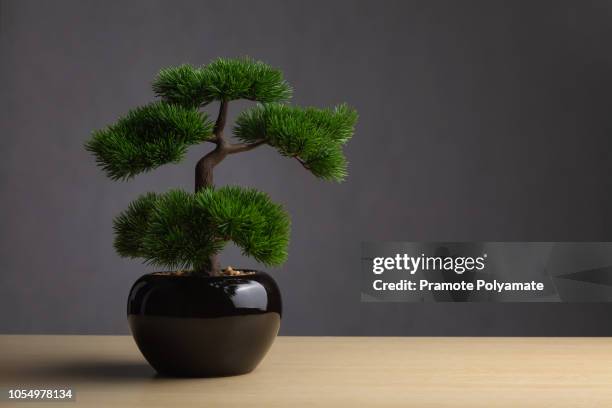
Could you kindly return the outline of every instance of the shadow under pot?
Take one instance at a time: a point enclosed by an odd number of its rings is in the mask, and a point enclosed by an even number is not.
[[[272,344],[279,330],[282,308],[280,292],[274,278],[263,272],[246,270],[244,275],[211,277],[206,275],[188,274],[154,273],[145,275],[138,279],[131,289],[128,300],[128,320],[131,331],[138,347],[151,366],[161,375],[187,377],[204,377],[238,375],[250,372],[260,363]]]

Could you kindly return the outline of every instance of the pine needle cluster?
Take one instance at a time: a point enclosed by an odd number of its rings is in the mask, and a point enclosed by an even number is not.
[[[337,181],[341,181],[347,176],[347,163],[341,148],[352,136],[357,118],[356,111],[343,104],[331,109],[303,108],[288,105],[276,104],[265,104],[245,111],[238,117],[234,130],[234,134],[243,141],[248,143],[264,140],[268,144],[276,148],[282,155],[299,159],[302,164],[316,176],[325,179]]]
[[[85,145],[86,149],[95,155],[97,163],[112,180],[128,179],[142,172],[149,171],[168,163],[179,163],[184,157],[188,148],[192,145],[198,144],[210,138],[212,134],[213,125],[206,115],[193,108],[186,108],[182,106],[159,101],[129,111],[127,115],[119,119],[117,123],[102,130],[95,131],[92,137]]]
[[[168,102],[175,103],[190,107],[204,106],[214,101],[228,101],[242,99],[256,101],[264,103],[288,101],[291,97],[292,90],[288,83],[284,80],[282,72],[262,62],[247,58],[230,59],[220,58],[202,67],[194,67],[190,65],[184,65],[163,69],[159,73],[153,84],[153,88],[156,94]]]
[[[286,261],[290,227],[289,217],[281,206],[272,202],[266,194],[255,190],[231,186],[219,188],[207,188],[194,194],[179,190],[173,190],[163,194],[150,193],[143,195],[129,205],[129,207],[114,220],[115,239],[114,246],[120,255],[133,258],[142,258],[150,264],[179,269],[199,268],[205,267],[210,257],[222,250],[228,241],[232,241],[247,255],[266,265],[278,265]]]

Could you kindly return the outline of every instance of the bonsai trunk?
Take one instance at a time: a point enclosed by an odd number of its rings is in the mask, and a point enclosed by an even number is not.
[[[223,132],[226,124],[228,105],[227,100],[220,103],[219,113],[213,131],[213,137],[211,141],[216,144],[216,148],[198,161],[195,170],[195,191],[197,192],[205,188],[214,187],[213,178],[214,168],[230,154],[247,151],[259,146],[264,143],[264,139],[250,143],[242,143],[230,144],[225,140]],[[211,276],[217,276],[221,274],[220,264],[216,255],[211,255],[205,265],[194,266],[194,272],[205,274]]]
[[[222,161],[229,153],[223,148],[222,144],[218,144],[216,148],[198,161],[195,170],[195,192],[199,191],[205,188],[213,186],[213,173],[214,167]]]
[[[218,144],[216,148],[198,161],[195,170],[195,192],[199,191],[205,188],[213,186],[213,173],[214,167],[222,161],[228,154],[224,149],[221,144]],[[221,274],[221,270],[219,261],[217,255],[210,255],[207,265],[200,266],[200,268],[195,269],[194,272],[206,274],[212,276],[216,276]]]
[[[214,141],[217,145],[215,149],[200,159],[197,164],[195,170],[195,191],[197,192],[205,188],[214,186],[213,181],[213,169],[217,165],[227,156],[226,143],[223,137],[223,132],[227,116],[227,102],[223,100],[220,104],[219,113],[213,131]],[[194,272],[201,273],[212,276],[217,276],[221,274],[221,270],[220,263],[216,254],[209,256],[208,262],[204,265],[194,266]]]

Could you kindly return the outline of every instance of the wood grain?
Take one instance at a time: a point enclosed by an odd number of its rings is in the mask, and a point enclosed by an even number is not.
[[[142,358],[130,336],[30,336],[0,335],[0,386],[24,388],[39,386],[49,388],[55,386],[71,387],[76,390],[77,403],[53,404],[49,406],[134,407],[443,407],[612,407],[612,338],[431,338],[279,337],[261,366],[249,375],[211,379],[178,379],[157,377]],[[42,405],[20,402],[12,405],[19,407]]]

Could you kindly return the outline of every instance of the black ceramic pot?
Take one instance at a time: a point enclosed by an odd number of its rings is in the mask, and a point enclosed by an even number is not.
[[[159,374],[171,376],[203,377],[236,375],[251,372],[264,357],[274,340],[279,330],[282,309],[280,292],[276,283],[267,273],[249,270],[247,275],[212,277],[189,274],[183,275],[156,273],[144,275],[133,285],[128,300],[128,321],[134,338],[143,355]]]

